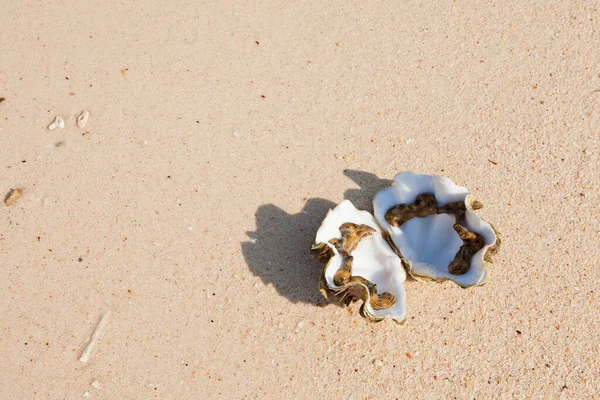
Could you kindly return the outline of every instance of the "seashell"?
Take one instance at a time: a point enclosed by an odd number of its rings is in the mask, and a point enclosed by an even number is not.
[[[394,186],[380,191],[373,200],[374,216],[366,211],[357,210],[350,201],[345,200],[328,213],[317,232],[311,251],[312,256],[325,264],[319,283],[319,289],[326,299],[330,298],[346,303],[362,299],[361,314],[372,321],[379,321],[388,316],[398,322],[404,322],[406,314],[405,293],[403,286],[407,272],[415,278],[423,280],[450,280],[463,287],[467,287],[484,284],[489,277],[488,264],[500,245],[500,236],[493,226],[476,215],[474,211],[483,207],[483,203],[472,199],[468,190],[457,185],[445,177],[404,172],[396,175]]]
[[[83,110],[77,118],[76,122],[78,127],[80,128],[84,128],[87,123],[89,119],[90,115],[89,111],[85,110]]]
[[[63,119],[59,116],[56,116],[55,119],[48,127],[49,130],[53,130],[57,128],[64,128],[65,124]]]
[[[22,195],[23,191],[23,189],[10,189],[8,193],[6,195],[4,199],[4,203],[9,207],[13,205]]]
[[[464,288],[485,283],[489,275],[486,263],[497,250],[500,241],[494,228],[475,214],[473,210],[482,208],[481,202],[471,200],[467,189],[457,185],[445,177],[404,172],[395,176],[395,185],[378,193],[373,201],[375,218],[389,235],[390,240],[396,247],[409,274],[414,277],[429,280],[451,280]]]
[[[405,320],[406,310],[403,283],[407,277],[400,258],[387,243],[377,222],[369,212],[357,210],[350,201],[345,200],[328,213],[316,234],[315,243],[310,251],[313,256],[326,264],[321,277],[319,287],[325,298],[332,297],[343,303],[359,299],[363,301],[360,312],[365,317],[373,321],[380,321],[387,316],[400,323]]]

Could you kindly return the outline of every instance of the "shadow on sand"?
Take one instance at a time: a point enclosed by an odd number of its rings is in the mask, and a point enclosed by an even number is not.
[[[265,284],[272,284],[278,292],[292,302],[302,302],[314,304],[326,304],[318,290],[318,282],[323,266],[317,261],[311,258],[309,251],[315,235],[328,210],[334,208],[336,204],[328,200],[317,198],[308,199],[301,213],[291,215],[273,204],[262,205],[256,211],[256,231],[246,233],[251,240],[242,243],[242,252],[249,267],[253,274],[260,277]],[[392,185],[393,180],[379,179],[375,174],[354,170],[345,170],[343,174],[359,185],[360,189],[349,189],[344,194],[344,198],[349,200],[359,209],[372,211],[372,199],[378,191]]]

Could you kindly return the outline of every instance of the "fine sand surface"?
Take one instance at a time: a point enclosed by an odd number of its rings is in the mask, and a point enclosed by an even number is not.
[[[0,203],[0,399],[203,399],[447,399],[547,399],[600,398],[600,250],[600,13],[596,1],[365,1],[248,2],[244,1],[16,1],[0,1],[0,120],[0,195],[21,187],[24,194],[10,208]],[[346,308],[326,303],[316,288],[322,266],[309,256],[309,246],[327,210],[346,198],[365,210],[378,189],[389,186],[395,173],[406,170],[447,176],[486,204],[479,214],[498,228],[504,241],[487,285],[464,290],[451,283],[406,282],[408,319],[403,327],[391,321],[371,324],[358,314],[358,303]],[[84,110],[91,112],[87,126],[78,129],[75,118]],[[66,121],[64,129],[46,129],[58,114]],[[107,312],[88,349],[88,341]]]

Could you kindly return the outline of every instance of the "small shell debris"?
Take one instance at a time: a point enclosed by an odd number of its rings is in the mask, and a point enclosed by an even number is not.
[[[10,206],[14,204],[22,195],[23,191],[23,189],[11,189],[7,194],[5,197],[4,202],[6,206]]]
[[[77,126],[80,128],[84,128],[88,121],[90,115],[89,111],[85,110],[83,110],[79,116],[77,118]]]
[[[335,155],[334,153],[334,157],[338,159],[342,160],[348,164],[351,162],[351,157],[348,155],[341,156],[343,155],[341,155],[336,153]]]
[[[97,380],[93,380],[95,381],[91,382],[91,386],[98,390],[102,389],[101,388],[101,383]]]
[[[48,127],[49,130],[53,130],[57,128],[64,128],[65,124],[63,118],[59,116],[56,116],[55,119]]]
[[[92,351],[97,344],[107,322],[110,311],[107,311],[102,317],[96,328],[92,334],[89,341],[88,345],[84,349],[79,359],[80,362],[85,363],[89,360]]]
[[[374,359],[373,361],[373,365],[377,367],[382,367],[383,365],[383,361],[379,359]]]
[[[23,189],[10,189],[4,198],[4,204],[5,204],[9,207],[13,205],[23,194]]]

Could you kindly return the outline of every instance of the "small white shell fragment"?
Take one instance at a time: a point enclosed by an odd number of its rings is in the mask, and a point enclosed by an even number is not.
[[[101,385],[99,381],[97,380],[93,380],[95,381],[91,382],[91,386],[98,390],[102,389],[101,388]]]
[[[89,341],[88,345],[84,349],[79,359],[80,362],[85,363],[89,360],[92,351],[97,344],[107,322],[110,311],[107,311],[102,317],[96,328],[92,334]]]
[[[83,393],[82,396],[83,397],[88,397],[89,396],[89,392],[87,391]]]
[[[90,115],[89,111],[85,110],[83,110],[79,116],[77,118],[77,126],[80,128],[84,128],[88,121]]]
[[[49,130],[53,130],[57,128],[64,128],[65,124],[63,119],[59,116],[56,116],[55,119],[48,127]]]

